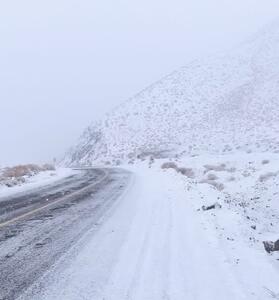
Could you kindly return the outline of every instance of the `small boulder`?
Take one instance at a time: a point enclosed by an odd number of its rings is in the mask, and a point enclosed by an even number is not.
[[[269,252],[279,251],[279,240],[275,241],[277,242],[267,241],[265,241],[263,242],[265,250],[267,251],[265,252],[271,253]]]
[[[205,211],[213,209],[218,209],[222,208],[221,204],[220,204],[217,202],[212,205],[208,206],[204,206],[203,204],[202,209],[204,211]]]

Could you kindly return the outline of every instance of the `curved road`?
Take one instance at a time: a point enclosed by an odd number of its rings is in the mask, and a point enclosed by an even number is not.
[[[114,204],[125,189],[130,177],[130,172],[118,169],[83,169],[79,174],[71,176],[54,184],[5,198],[0,198],[0,300],[10,300],[18,298],[22,293],[40,277],[87,232],[93,229],[97,230]]]

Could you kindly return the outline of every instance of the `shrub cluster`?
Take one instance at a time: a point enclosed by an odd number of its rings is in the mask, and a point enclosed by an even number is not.
[[[178,169],[177,165],[173,162],[166,162],[162,164],[161,168],[164,169],[173,169],[177,170]]]
[[[173,169],[177,172],[192,179],[195,177],[195,173],[194,172],[191,168],[179,167],[173,162],[166,162],[161,165],[162,170],[163,169]]]
[[[219,191],[225,190],[223,189],[225,188],[224,184],[217,182],[214,180],[206,179],[204,179],[199,182],[203,184],[204,183],[211,185],[217,189]]]
[[[45,164],[41,166],[34,164],[28,164],[26,165],[18,165],[13,167],[9,167],[4,169],[2,174],[2,178],[17,178],[25,176],[32,176],[38,174],[39,172],[46,171],[54,171],[55,169],[55,167],[53,165],[49,164]]]
[[[206,168],[205,173],[206,173],[210,171],[215,171],[217,172],[226,171],[226,166],[225,164],[222,164],[218,165],[204,165],[205,170]]]
[[[178,168],[177,171],[178,172],[185,176],[187,176],[187,177],[192,179],[195,178],[195,174],[193,170],[190,168],[180,167],[182,168]]]
[[[260,182],[264,182],[272,178],[277,176],[278,174],[279,173],[272,172],[268,172],[268,173],[261,175],[260,174],[259,180]]]

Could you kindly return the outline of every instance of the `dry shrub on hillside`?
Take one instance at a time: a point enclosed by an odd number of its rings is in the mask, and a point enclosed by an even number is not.
[[[208,173],[207,179],[210,180],[217,180],[218,178],[215,174],[211,173],[209,175]]]
[[[182,168],[178,168],[177,171],[179,173],[180,173],[185,176],[192,179],[195,178],[195,174],[193,170],[190,168],[180,167]]]
[[[177,165],[173,162],[166,162],[162,164],[161,167],[163,169],[173,169],[177,170],[178,169]]]
[[[228,182],[232,182],[236,180],[237,179],[233,176],[229,177],[227,180]]]
[[[227,172],[232,173],[236,172],[236,168],[235,167],[231,167],[231,168],[226,169]]]
[[[278,174],[279,173],[272,172],[268,172],[268,173],[261,175],[260,174],[259,180],[260,182],[264,182],[272,178],[277,176]]]
[[[34,166],[36,165],[18,165],[18,166],[6,168],[3,173],[3,177],[8,178],[16,178],[24,176],[29,175],[33,172],[39,171],[37,167]]]
[[[226,171],[226,166],[225,164],[222,164],[218,165],[204,165],[205,170],[206,168],[205,173],[206,173],[210,171],[215,171],[217,172]]]
[[[192,179],[195,178],[195,174],[193,170],[194,169],[182,167],[178,167],[174,162],[166,162],[161,165],[162,170],[163,169],[173,169],[179,173],[187,177]]]
[[[251,173],[247,170],[245,170],[241,173],[243,177],[250,177],[251,175]]]
[[[54,171],[55,169],[55,167],[54,166],[50,164],[46,164],[42,166],[41,166],[34,164],[28,164],[26,165],[20,165],[12,167],[7,167],[9,168],[4,169],[2,176],[4,178],[17,178],[25,176],[32,176],[38,174],[39,172],[46,171]]]
[[[212,180],[204,179],[199,182],[203,184],[208,184],[214,187],[219,191],[220,191],[224,190],[225,186],[223,185],[225,184],[219,183],[214,180]]]

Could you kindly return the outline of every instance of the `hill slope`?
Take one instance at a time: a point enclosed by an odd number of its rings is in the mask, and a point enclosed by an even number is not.
[[[67,154],[64,159],[64,163],[68,165],[89,165],[95,162],[108,162],[126,161],[143,155],[164,156],[195,155],[203,153],[219,153],[239,151],[273,151],[279,151],[279,23],[278,21],[269,26],[238,48],[226,54],[197,61],[176,71],[150,86],[105,116],[103,120],[87,128],[76,145]]]

